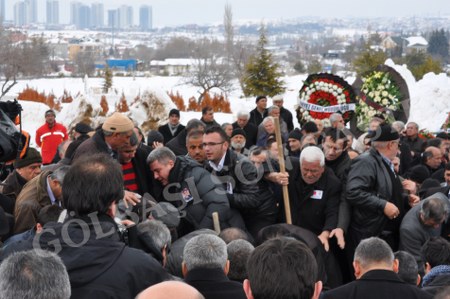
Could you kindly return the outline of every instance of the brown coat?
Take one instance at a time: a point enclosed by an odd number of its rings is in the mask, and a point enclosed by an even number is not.
[[[38,214],[41,208],[52,204],[47,189],[47,176],[52,173],[49,171],[45,171],[31,180],[25,185],[17,198],[14,213],[15,222],[14,229],[14,235],[28,230],[36,226]]]

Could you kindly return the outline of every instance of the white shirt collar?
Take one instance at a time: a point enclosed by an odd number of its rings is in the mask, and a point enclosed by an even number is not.
[[[218,165],[217,165],[212,161],[208,161],[211,167],[216,171],[221,171],[223,168],[226,155],[226,151],[225,153],[220,161]]]

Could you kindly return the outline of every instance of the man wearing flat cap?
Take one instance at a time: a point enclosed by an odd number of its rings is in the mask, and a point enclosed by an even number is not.
[[[398,176],[395,173],[392,161],[396,156],[398,152],[399,140],[399,133],[389,125],[383,124],[375,131],[373,131],[368,135],[371,139],[371,148],[366,152],[355,159],[351,166],[348,176],[346,188],[346,197],[348,202],[352,208],[352,215],[348,235],[348,239],[347,243],[350,250],[349,254],[353,257],[352,249],[354,250],[361,240],[373,236],[379,237],[387,241],[395,252],[398,248],[398,244],[399,238],[398,233],[400,224],[405,212],[404,208],[408,201],[404,196],[403,192],[403,188]]]
[[[68,138],[67,129],[61,124],[56,122],[55,117],[55,113],[52,109],[45,111],[45,121],[47,122],[36,130],[36,135],[35,139],[36,143],[41,149],[42,158],[42,162],[44,165],[51,164],[54,157],[57,151],[58,145]]]
[[[76,150],[72,159],[72,163],[82,156],[90,155],[103,152],[108,154],[117,160],[118,156],[117,152],[118,149],[130,143],[130,138],[134,133],[134,124],[129,118],[118,112],[116,112],[106,119],[102,126],[102,129],[97,131],[93,136],[81,144]]]

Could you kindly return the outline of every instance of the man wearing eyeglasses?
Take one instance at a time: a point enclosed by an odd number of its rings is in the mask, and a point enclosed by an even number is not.
[[[243,217],[248,230],[255,237],[260,229],[275,222],[276,218],[277,210],[275,201],[269,189],[258,186],[258,182],[262,177],[264,173],[258,173],[256,168],[248,158],[231,150],[229,138],[220,127],[211,127],[205,131],[203,138],[203,147],[208,161],[205,164],[205,168],[213,174],[216,175],[224,187],[231,207],[239,210]]]

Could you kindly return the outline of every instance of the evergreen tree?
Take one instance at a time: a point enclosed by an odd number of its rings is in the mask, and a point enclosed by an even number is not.
[[[374,70],[378,65],[382,64],[386,61],[387,57],[385,53],[381,51],[375,51],[366,46],[366,49],[359,54],[353,61],[352,64],[354,69],[358,75],[363,75],[368,72]]]
[[[243,91],[246,97],[247,96],[266,95],[271,96],[282,93],[284,91],[283,82],[281,79],[282,74],[279,69],[279,65],[274,60],[272,55],[269,50],[265,49],[268,43],[265,28],[262,24],[260,31],[260,35],[257,47],[256,53],[250,57],[249,61],[245,66],[245,71],[243,80],[244,86]]]
[[[104,78],[105,80],[103,86],[103,92],[107,93],[110,88],[112,87],[112,83],[113,75],[111,69],[106,65],[104,74]]]
[[[425,74],[430,72],[439,73],[443,72],[441,65],[439,61],[435,60],[428,54],[422,51],[414,51],[409,54],[405,56],[403,63],[405,63],[411,71],[415,78],[418,80],[422,79]]]
[[[435,30],[433,31],[429,40],[428,51],[428,53],[435,57],[445,60],[449,57],[449,42],[445,32],[442,28],[441,30]]]

